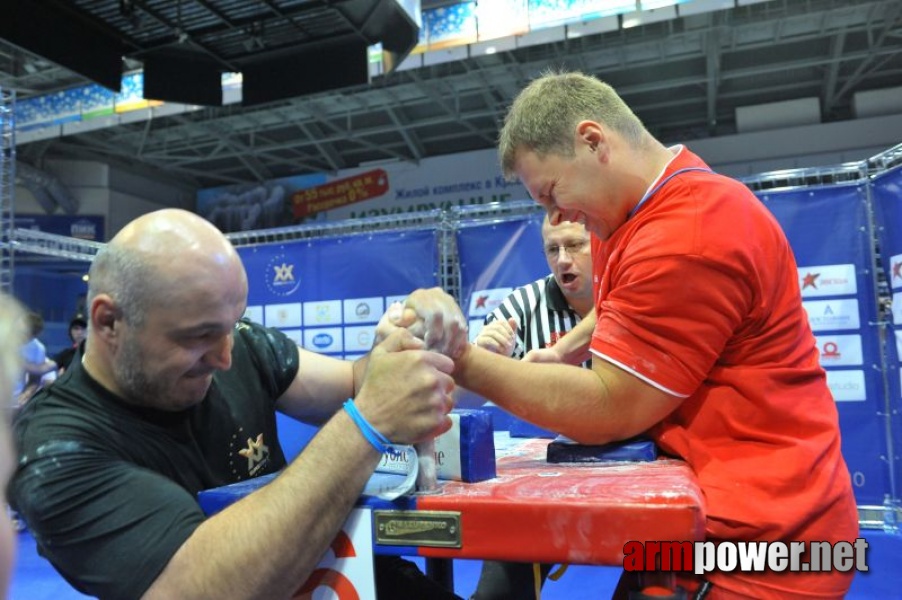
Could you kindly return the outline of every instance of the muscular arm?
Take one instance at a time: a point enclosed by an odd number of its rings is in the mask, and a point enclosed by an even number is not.
[[[575,327],[557,341],[554,346],[547,348],[533,349],[524,356],[525,362],[544,362],[561,363],[571,365],[578,365],[590,359],[591,355],[589,348],[596,323],[595,310],[589,312]]]
[[[595,358],[592,370],[569,365],[553,364],[532,364],[514,360],[471,346],[456,363],[455,378],[458,384],[483,396],[515,415],[541,426],[555,430],[581,443],[598,444],[629,438],[642,432],[661,420],[678,406],[682,399],[663,392],[603,359]]]
[[[342,410],[329,421],[295,461],[273,482],[202,523],[176,553],[161,574],[143,596],[145,600],[180,598],[289,598],[309,575],[344,521],[380,457],[361,435],[349,417]]]
[[[202,523],[173,557],[144,596],[146,600],[177,598],[289,598],[307,578],[339,529],[380,458],[344,411],[337,412],[300,455],[273,482]],[[445,431],[451,426],[446,414],[450,408],[451,360],[435,353],[416,350],[399,352],[376,349],[367,369],[366,379],[356,400],[360,412],[378,430],[397,443],[413,443]],[[415,348],[423,345],[404,331],[386,341],[390,349]]]
[[[369,359],[368,354],[352,362],[318,354],[298,347],[299,359],[298,372],[291,385],[277,402],[277,410],[306,423],[320,425],[332,416],[346,399],[353,397],[361,387]],[[398,328],[392,322],[401,316],[401,303],[394,303],[385,312],[376,327],[374,346],[379,344]]]
[[[327,421],[340,407],[345,400],[352,397],[358,388],[366,367],[366,357],[353,361],[346,361],[298,348],[299,358],[298,372],[291,385],[277,401],[277,409],[291,417],[313,425],[320,425]]]

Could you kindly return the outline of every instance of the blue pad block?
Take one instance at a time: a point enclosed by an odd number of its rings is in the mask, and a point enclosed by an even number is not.
[[[654,442],[646,438],[637,438],[601,445],[582,445],[564,436],[559,436],[547,446],[547,463],[584,463],[614,461],[654,461],[657,457],[657,447]]]

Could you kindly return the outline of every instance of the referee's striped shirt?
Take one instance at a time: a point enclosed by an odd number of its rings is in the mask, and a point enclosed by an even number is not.
[[[499,319],[515,318],[518,322],[517,337],[511,356],[520,360],[529,350],[553,346],[559,338],[569,331],[580,321],[580,317],[568,304],[553,275],[548,276],[516,289],[491,313],[486,316],[484,325]],[[590,359],[582,365],[588,367],[592,364]]]

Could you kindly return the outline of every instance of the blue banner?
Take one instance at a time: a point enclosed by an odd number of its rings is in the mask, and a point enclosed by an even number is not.
[[[851,184],[768,193],[759,195],[785,231],[796,258],[802,299],[820,352],[820,360],[827,373],[827,381],[838,407],[844,457],[851,473],[858,504],[879,504],[890,487],[889,474],[884,459],[887,452],[883,415],[885,391],[881,375],[882,361],[870,232],[866,189],[863,185]]]
[[[248,316],[256,321],[283,331],[303,347],[317,352],[345,358],[356,358],[371,349],[376,324],[391,301],[401,300],[414,289],[437,286],[439,269],[437,237],[435,231],[407,231],[355,235],[239,248],[249,278]]]
[[[92,215],[78,215],[16,214],[14,221],[13,228],[29,229],[79,239],[101,242],[105,242],[104,217]]]
[[[548,275],[550,270],[543,252],[541,230],[544,212],[498,222],[466,221],[460,224],[456,234],[461,283],[460,293],[461,307],[467,317],[471,342],[475,339],[482,327],[485,317],[493,310],[516,288]],[[532,431],[532,435],[543,435],[545,431],[524,422],[490,404],[493,415],[493,427],[497,430],[512,430],[518,428]],[[465,394],[458,400],[461,406],[480,406],[485,399],[474,395]]]
[[[872,187],[881,263],[891,301],[886,339],[886,376],[889,408],[887,412],[893,437],[894,455],[892,465],[898,487],[902,481],[902,462],[899,458],[899,450],[902,446],[902,305],[902,166],[875,177],[872,183]],[[897,501],[902,495],[902,491],[897,487],[893,492]]]
[[[438,286],[439,266],[437,236],[434,231],[405,231],[368,234],[238,248],[247,272],[249,287],[247,316],[257,322],[282,330],[300,346],[338,358],[355,359],[371,349],[376,324],[389,304],[404,297],[414,289]],[[282,449],[289,460],[299,454],[318,429],[279,414],[277,418]]]
[[[496,308],[512,290],[549,274],[550,270],[544,256],[541,229],[544,214],[536,214],[500,222],[462,222],[457,231],[457,243],[461,283],[460,294],[461,306],[468,319],[471,339],[475,339],[486,315]]]

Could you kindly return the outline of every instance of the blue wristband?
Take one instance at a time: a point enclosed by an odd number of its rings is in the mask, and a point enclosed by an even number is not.
[[[394,454],[396,449],[388,447],[392,444],[386,437],[375,429],[363,416],[357,409],[352,400],[348,399],[342,406],[358,427],[365,438],[380,454],[384,454],[389,453]]]

